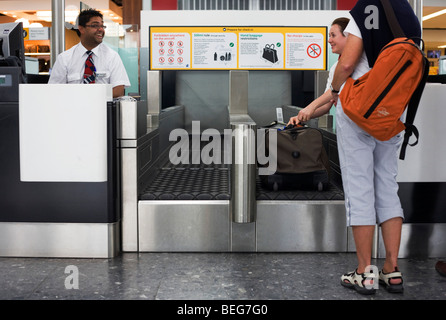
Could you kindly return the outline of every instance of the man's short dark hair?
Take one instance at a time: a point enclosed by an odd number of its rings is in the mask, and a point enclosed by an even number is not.
[[[88,9],[81,11],[78,17],[78,25],[85,27],[92,17],[101,17],[99,18],[103,19],[103,14],[98,11],[94,9]]]

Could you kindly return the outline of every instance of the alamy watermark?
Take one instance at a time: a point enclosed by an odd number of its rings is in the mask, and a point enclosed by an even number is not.
[[[221,132],[216,129],[209,128],[202,131],[201,133],[199,121],[192,121],[192,126],[191,135],[184,129],[175,129],[170,132],[169,137],[169,141],[176,141],[169,151],[169,159],[171,163],[175,165],[182,164],[204,164],[208,165],[213,164],[259,164],[259,175],[268,175],[274,173],[277,167],[277,130],[269,130],[268,135],[268,141],[266,141],[266,133],[267,129],[262,128],[255,130],[251,128],[242,127],[233,129],[224,129],[223,138]],[[233,152],[233,145],[237,151],[242,143],[241,149],[245,148],[244,152]],[[202,142],[207,142],[203,147]],[[268,151],[266,147],[266,142],[268,145]]]
[[[72,265],[68,265],[65,269],[64,274],[69,274],[65,279],[65,288],[69,290],[72,289],[79,289],[79,271],[77,266]]]
[[[377,6],[373,5],[368,5],[365,9],[364,13],[369,14],[364,21],[365,27],[367,29],[379,29],[379,10]]]
[[[369,274],[369,276],[365,278],[364,285],[365,288],[369,290],[372,289],[379,289],[379,284],[378,277],[379,271],[377,266],[373,265],[370,265],[366,266],[364,273]]]

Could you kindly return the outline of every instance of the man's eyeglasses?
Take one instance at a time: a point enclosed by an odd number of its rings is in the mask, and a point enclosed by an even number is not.
[[[100,29],[101,28],[105,30],[107,27],[108,26],[96,24],[91,24],[93,25],[86,25],[84,26],[96,29]]]

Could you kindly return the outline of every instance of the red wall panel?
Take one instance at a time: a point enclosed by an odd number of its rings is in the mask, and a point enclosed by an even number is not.
[[[177,0],[152,0],[152,10],[177,10]]]
[[[337,9],[340,10],[351,10],[355,4],[356,4],[357,0],[337,0]]]

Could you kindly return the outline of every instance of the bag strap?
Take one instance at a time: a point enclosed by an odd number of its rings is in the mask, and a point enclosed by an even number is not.
[[[409,102],[406,115],[406,120],[405,124],[406,128],[403,141],[401,148],[400,155],[400,159],[404,161],[407,145],[414,146],[418,143],[419,134],[417,128],[413,124],[418,107],[427,79],[429,72],[429,62],[426,57],[423,58],[424,66],[424,72],[421,80],[418,86],[412,96]],[[413,133],[417,140],[413,143],[409,143],[409,139]]]
[[[390,3],[390,0],[381,0],[381,3],[384,8],[385,13],[387,20],[388,23],[393,34],[394,38],[405,37],[405,34],[400,25],[395,15],[393,8]]]

